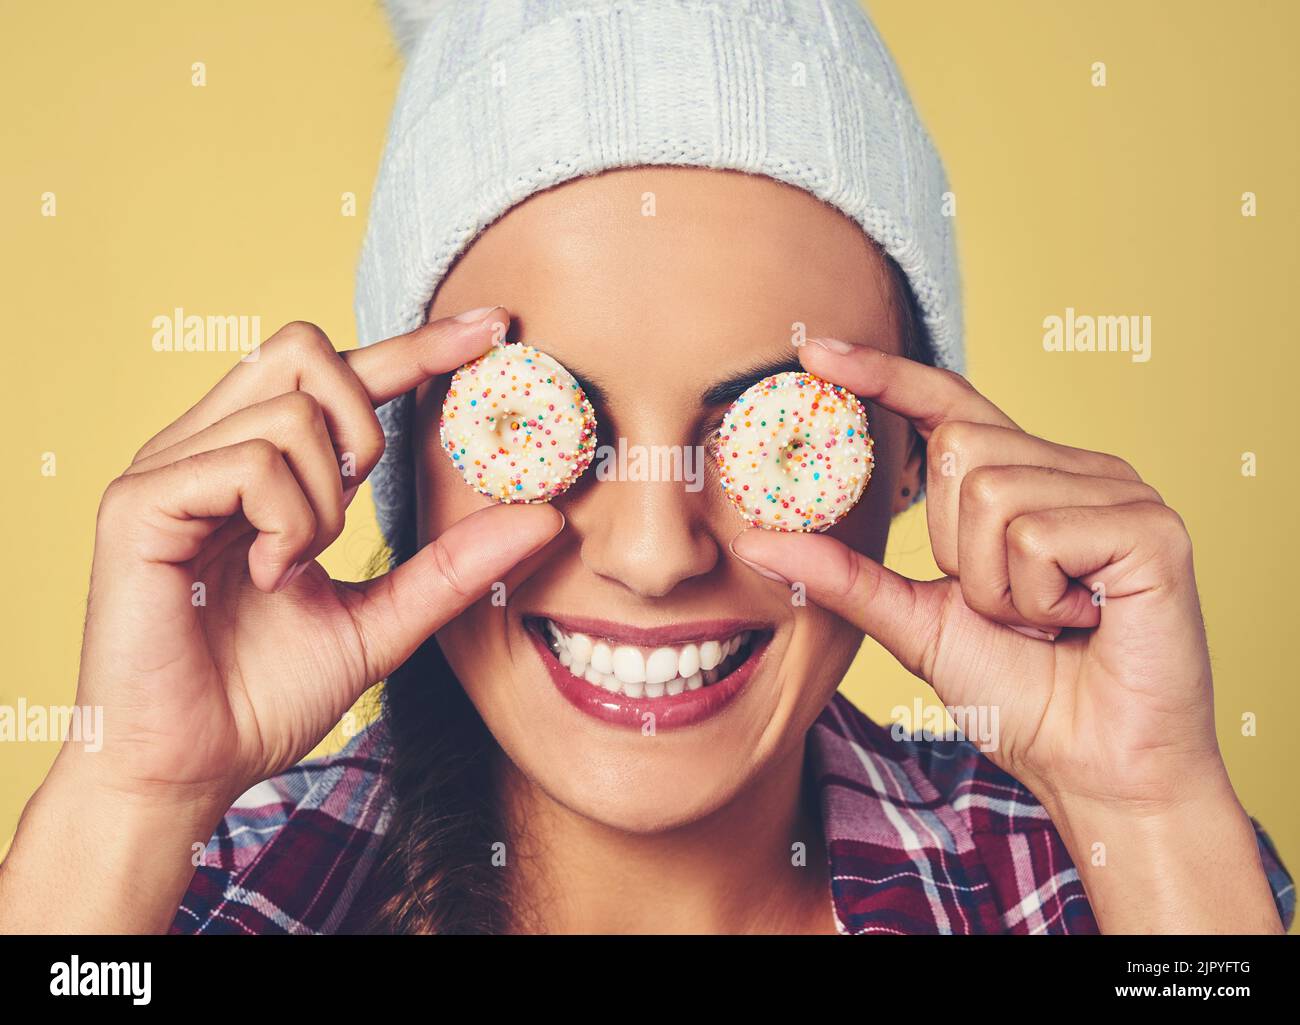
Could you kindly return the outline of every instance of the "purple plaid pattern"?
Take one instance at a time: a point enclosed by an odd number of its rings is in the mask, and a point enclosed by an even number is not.
[[[1097,927],[1079,876],[1046,812],[1027,789],[989,762],[970,741],[897,741],[838,693],[809,731],[807,764],[817,783],[832,880],[832,901],[842,934],[1096,933]],[[174,933],[335,933],[361,928],[347,917],[373,863],[389,817],[384,780],[386,738],[379,722],[360,733],[338,755],[306,762],[249,790],[232,807],[213,836],[170,930]],[[1295,911],[1295,886],[1265,832],[1255,823],[1261,858],[1284,924],[1289,930]]]

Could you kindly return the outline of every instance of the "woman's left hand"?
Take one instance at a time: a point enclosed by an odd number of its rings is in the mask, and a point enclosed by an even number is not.
[[[1210,662],[1192,563],[1191,542],[1182,520],[1126,462],[1116,456],[1063,446],[1027,434],[959,375],[866,347],[822,339],[800,349],[806,369],[908,419],[927,443],[927,517],[934,558],[946,578],[921,582],[902,577],[826,535],[745,530],[731,547],[741,560],[806,589],[808,598],[859,626],[893,653],[906,668],[932,685],[945,706],[996,713],[998,737],[988,758],[1030,788],[1048,810],[1082,873],[1100,923],[1128,932],[1156,928],[1279,929],[1280,925],[1255,847],[1254,830],[1233,793],[1215,738]],[[1187,884],[1203,885],[1218,861],[1235,882],[1222,914],[1188,911],[1185,892],[1167,893],[1180,852],[1159,850],[1189,841],[1195,842],[1197,858],[1186,865]],[[1099,872],[1120,850],[1132,870],[1116,890],[1115,869]],[[1216,851],[1206,847],[1221,834],[1232,845]],[[1147,890],[1138,915],[1127,904]]]

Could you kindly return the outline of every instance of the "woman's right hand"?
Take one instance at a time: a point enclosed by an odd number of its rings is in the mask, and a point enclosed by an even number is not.
[[[391,573],[360,584],[334,582],[314,560],[339,536],[348,502],[384,451],[384,435],[373,409],[437,374],[448,372],[488,350],[509,321],[500,307],[442,320],[370,347],[338,354],[322,331],[308,324],[290,324],[266,341],[254,361],[240,362],[201,402],[143,446],[126,472],[109,486],[100,507],[77,702],[104,706],[107,735],[97,772],[126,790],[147,792],[160,785],[208,788],[229,796],[298,762],[327,734],[364,690],[401,664],[422,641],[558,532],[564,521],[548,507],[493,507],[467,518]]]
[[[105,493],[98,514],[77,704],[103,707],[103,747],[95,753],[66,743],[43,790],[57,782],[60,795],[93,792],[97,801],[131,807],[203,809],[191,831],[207,816],[214,826],[230,803],[249,786],[297,763],[324,737],[363,692],[402,663],[419,644],[562,529],[563,517],[547,506],[490,506],[462,520],[393,571],[369,582],[334,582],[314,559],[340,534],[354,489],[378,462],[385,442],[374,408],[486,352],[504,333],[509,314],[499,306],[439,321],[369,347],[338,353],[320,329],[300,322],[285,326],[227,374],[200,402],[147,443]],[[21,825],[7,869],[24,838]]]

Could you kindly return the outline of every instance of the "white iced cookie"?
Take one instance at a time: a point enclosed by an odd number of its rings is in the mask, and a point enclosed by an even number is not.
[[[727,411],[714,444],[714,456],[726,495],[750,525],[785,531],[813,532],[827,529],[845,515],[861,498],[874,468],[874,442],[869,434],[865,410],[856,396],[842,388],[807,373],[789,372],[767,377],[744,392]]]
[[[440,417],[440,438],[443,447],[469,486],[501,503],[533,503],[549,501],[566,491],[588,467],[595,453],[596,420],[591,403],[573,376],[557,360],[527,344],[513,343],[495,346],[487,354],[459,368],[451,380]]]

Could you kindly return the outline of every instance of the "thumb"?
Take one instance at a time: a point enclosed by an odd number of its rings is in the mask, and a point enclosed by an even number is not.
[[[731,552],[761,575],[792,585],[799,584],[816,604],[838,615],[878,641],[910,672],[928,681],[940,635],[946,581],[919,582],[900,575],[825,534],[785,533],[751,527],[731,541]]]
[[[403,663],[425,639],[487,592],[519,562],[538,551],[564,527],[564,516],[547,504],[525,505],[493,505],[462,519],[399,566],[381,577],[349,586],[352,618],[360,635],[368,684],[384,678]]]

